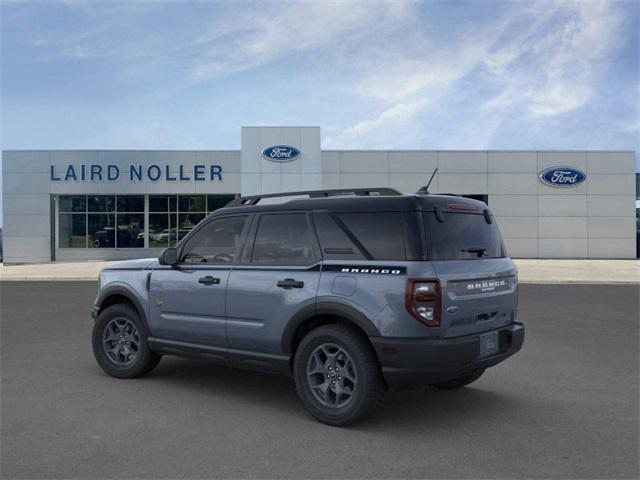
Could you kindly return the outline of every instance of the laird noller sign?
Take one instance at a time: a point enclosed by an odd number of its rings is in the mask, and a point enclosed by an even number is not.
[[[115,181],[126,179],[131,182],[156,181],[164,180],[168,182],[177,181],[181,182],[190,181],[222,181],[222,165],[209,165],[199,164],[191,166],[179,165],[165,165],[151,164],[147,165],[137,164],[131,164],[126,168],[113,164],[85,164],[77,165],[69,164],[60,170],[54,165],[50,165],[50,180],[56,182],[66,182],[87,181],[92,182]]]

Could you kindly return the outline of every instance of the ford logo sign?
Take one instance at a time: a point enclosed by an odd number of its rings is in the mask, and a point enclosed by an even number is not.
[[[580,184],[586,180],[586,174],[579,170],[569,167],[551,167],[540,172],[539,177],[540,181],[548,185],[555,187],[574,187]]]
[[[265,148],[262,152],[262,156],[268,160],[276,162],[289,162],[294,160],[300,156],[301,154],[300,150],[294,147],[285,145],[276,145]]]

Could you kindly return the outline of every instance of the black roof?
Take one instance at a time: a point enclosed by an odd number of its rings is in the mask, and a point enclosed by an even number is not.
[[[481,213],[487,208],[486,204],[480,201],[452,195],[429,195],[415,194],[405,195],[391,189],[380,188],[376,189],[327,190],[310,191],[247,197],[241,197],[233,201],[224,208],[216,210],[215,214],[246,212],[293,211],[324,210],[340,212],[405,211],[433,210],[435,206],[443,210],[457,210],[464,210],[463,206],[467,206]],[[274,199],[279,197],[283,200],[278,203],[259,203],[263,199]],[[288,196],[295,197],[287,201]],[[309,198],[299,198],[305,195]]]

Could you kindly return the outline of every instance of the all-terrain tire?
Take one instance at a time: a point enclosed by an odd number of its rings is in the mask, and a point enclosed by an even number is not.
[[[445,390],[452,389],[456,389],[470,384],[474,382],[480,378],[484,372],[484,369],[478,369],[470,374],[450,380],[433,384],[434,387]]]
[[[119,378],[133,378],[141,376],[152,370],[160,362],[161,356],[150,349],[147,340],[146,329],[139,315],[133,306],[124,303],[111,305],[101,312],[97,318],[93,327],[92,340],[93,353],[98,363],[103,370],[110,375]]]
[[[306,410],[319,421],[332,426],[345,426],[353,424],[371,415],[382,402],[386,388],[376,355],[366,336],[354,326],[339,324],[330,324],[313,329],[303,338],[296,351],[293,371],[296,390]],[[327,393],[323,392],[322,386],[311,386],[324,381],[328,382]],[[333,353],[333,357],[325,355],[325,351]],[[339,387],[339,396],[332,390]],[[320,369],[322,373],[309,373]],[[337,383],[338,387],[333,386],[331,382]],[[333,369],[330,368],[333,360]]]

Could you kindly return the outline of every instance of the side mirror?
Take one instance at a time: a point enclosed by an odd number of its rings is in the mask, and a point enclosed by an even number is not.
[[[173,266],[178,262],[177,249],[172,247],[170,247],[165,249],[160,253],[159,260],[160,265],[168,265]]]

